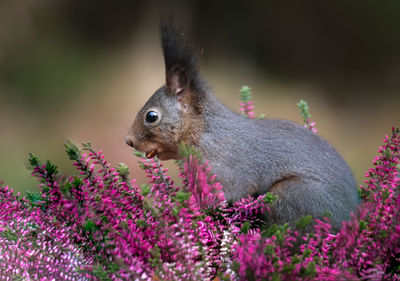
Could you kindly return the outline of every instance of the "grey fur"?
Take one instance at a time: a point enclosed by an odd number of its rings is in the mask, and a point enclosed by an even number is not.
[[[204,114],[206,127],[198,146],[209,161],[213,171],[224,186],[225,195],[228,200],[235,201],[248,195],[256,195],[271,191],[279,196],[272,210],[272,223],[281,223],[288,222],[292,226],[301,216],[311,215],[315,218],[319,218],[327,212],[331,214],[331,222],[336,230],[340,227],[341,221],[346,220],[359,203],[359,199],[355,182],[351,172],[344,160],[331,145],[320,137],[304,127],[289,121],[273,119],[257,120],[250,120],[230,110],[217,101],[211,94],[207,94],[205,110]]]
[[[193,58],[189,56],[188,50],[184,49],[185,56],[175,57],[180,48],[185,48],[186,44],[177,43],[174,46],[174,40],[181,40],[179,36],[168,37],[176,31],[165,25],[162,29],[162,39],[164,43],[168,38],[168,48],[164,50],[164,56],[173,56],[165,61],[178,63],[166,66],[166,85],[157,90],[138,114],[126,138],[128,144],[142,151],[155,151],[159,158],[164,160],[178,157],[178,145],[183,141],[198,148],[209,162],[213,172],[222,184],[227,200],[231,202],[249,195],[254,196],[268,192],[278,195],[278,199],[273,203],[271,215],[266,219],[268,223],[288,223],[292,226],[302,216],[311,215],[315,218],[320,218],[328,212],[331,216],[331,221],[335,230],[339,229],[342,221],[348,219],[351,211],[355,210],[359,202],[356,185],[351,172],[344,160],[330,144],[304,127],[289,121],[273,119],[255,120],[246,118],[232,111],[219,102],[205,84],[198,73]],[[145,114],[152,109],[156,110],[161,116],[156,126],[145,121]],[[190,58],[190,63],[181,62]],[[173,52],[167,51],[173,48]]]

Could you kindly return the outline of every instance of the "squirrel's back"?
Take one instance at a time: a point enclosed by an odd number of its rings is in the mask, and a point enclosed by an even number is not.
[[[355,209],[359,202],[355,181],[349,168],[337,151],[326,141],[316,134],[302,126],[286,120],[272,119],[264,119],[260,120],[248,119],[230,110],[218,102],[214,97],[209,94],[210,101],[207,105],[205,111],[205,129],[198,146],[201,150],[224,187],[225,195],[228,200],[235,201],[247,195],[258,195],[267,192],[278,194],[277,204],[283,207],[276,212],[277,222],[289,221],[291,216],[293,222],[303,214],[310,214],[316,217],[329,213],[333,215],[332,219],[335,226],[339,227],[341,221],[348,218],[351,211]]]

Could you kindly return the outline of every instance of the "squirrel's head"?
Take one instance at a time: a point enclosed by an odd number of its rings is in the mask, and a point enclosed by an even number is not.
[[[146,153],[146,158],[157,156],[160,160],[174,159],[178,159],[178,148],[180,143],[183,142],[194,145],[201,134],[202,130],[202,101],[205,89],[204,83],[198,72],[196,55],[185,39],[183,33],[178,31],[171,20],[167,21],[161,20],[161,39],[166,71],[166,81],[165,85],[158,89],[138,113],[126,137],[126,143],[138,150]]]

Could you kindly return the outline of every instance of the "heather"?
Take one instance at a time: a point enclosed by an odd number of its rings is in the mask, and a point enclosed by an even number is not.
[[[394,127],[390,135],[385,136],[360,189],[362,204],[349,221],[344,222],[339,233],[332,232],[328,213],[325,219],[316,220],[308,216],[300,219],[293,230],[286,225],[267,225],[269,206],[276,198],[268,193],[255,198],[245,198],[232,204],[226,202],[221,185],[210,171],[208,163],[195,148],[181,145],[182,160],[178,161],[181,182],[174,182],[163,164],[155,158],[148,159],[136,151],[142,169],[149,179],[145,184],[130,178],[127,167],[121,164],[114,168],[106,160],[103,152],[95,150],[89,142],[79,146],[70,141],[65,144],[67,155],[79,172],[79,176],[67,176],[59,172],[57,167],[49,161],[43,162],[32,153],[29,158],[33,176],[40,181],[41,192],[28,192],[25,196],[15,194],[7,185],[0,188],[0,280],[297,280],[400,280],[400,227],[399,168],[400,130]],[[241,92],[241,113],[249,118],[256,118],[249,87],[242,87]],[[312,122],[307,103],[301,100],[298,106],[306,128],[317,134],[316,123]]]

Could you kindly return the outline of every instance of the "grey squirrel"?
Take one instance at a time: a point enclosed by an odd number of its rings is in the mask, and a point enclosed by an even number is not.
[[[269,223],[288,223],[292,226],[302,216],[311,215],[315,218],[320,218],[329,212],[333,228],[339,230],[342,221],[348,219],[359,203],[359,198],[355,181],[349,168],[337,151],[326,140],[302,126],[286,120],[270,119],[255,120],[247,118],[230,110],[216,99],[200,75],[197,65],[197,57],[194,49],[171,21],[162,21],[160,26],[161,32],[161,39],[166,71],[166,83],[156,91],[138,113],[126,137],[126,143],[138,150],[146,153],[146,157],[150,158],[156,156],[162,160],[179,158],[178,148],[180,143],[184,142],[197,148],[209,162],[212,172],[217,175],[217,180],[221,182],[228,202],[232,202],[249,195],[255,196],[268,192],[279,196],[271,207],[271,212],[268,218]]]

